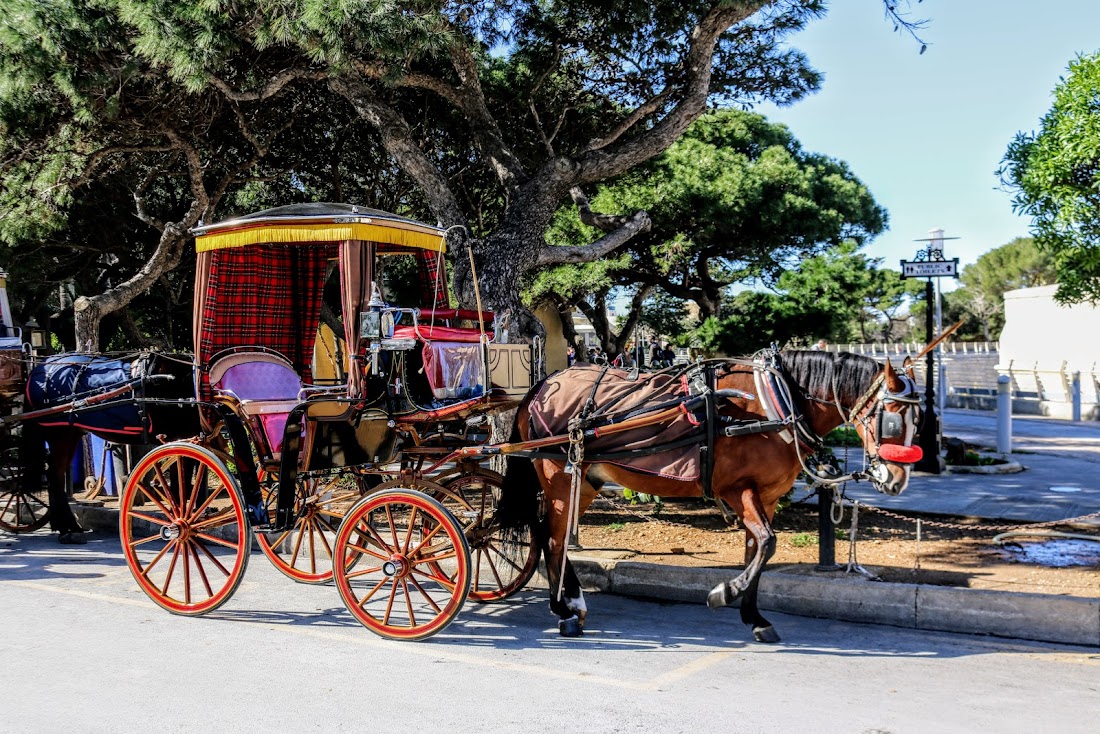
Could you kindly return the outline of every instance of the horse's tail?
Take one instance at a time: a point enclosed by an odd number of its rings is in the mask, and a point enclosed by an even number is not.
[[[509,455],[506,460],[506,467],[501,492],[501,497],[495,516],[498,523],[505,528],[535,528],[539,520],[539,500],[540,482],[532,460],[525,456]],[[520,417],[525,414],[526,400],[517,412],[508,443],[515,443],[522,440],[519,430]]]

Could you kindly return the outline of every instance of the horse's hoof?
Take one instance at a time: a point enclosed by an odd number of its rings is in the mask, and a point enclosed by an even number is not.
[[[753,635],[756,641],[764,643],[776,643],[780,641],[780,638],[772,625],[765,627],[753,627]]]
[[[576,615],[567,619],[560,620],[558,624],[560,635],[564,637],[578,637],[583,636],[583,628],[580,620]]]
[[[59,543],[65,545],[85,545],[87,542],[83,532],[78,530],[62,533],[59,536]]]
[[[734,601],[734,596],[727,583],[722,583],[715,587],[708,593],[707,602],[708,607],[712,609],[716,609],[728,606]]]

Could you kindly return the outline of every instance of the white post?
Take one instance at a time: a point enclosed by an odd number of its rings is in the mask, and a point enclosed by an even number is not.
[[[999,375],[997,381],[997,451],[1003,454],[1012,453],[1012,413],[1011,390],[1011,378],[1007,375]]]
[[[1082,399],[1080,371],[1075,369],[1072,373],[1071,389],[1072,411],[1072,420],[1079,422],[1082,418]]]

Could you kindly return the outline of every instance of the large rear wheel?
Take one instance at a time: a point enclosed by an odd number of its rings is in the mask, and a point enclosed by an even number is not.
[[[230,598],[241,582],[250,555],[252,535],[238,483],[221,459],[208,449],[189,443],[171,443],[159,447],[144,457],[131,474],[120,501],[120,535],[128,566],[142,590],[157,604],[176,615],[200,615],[218,608]]]
[[[477,471],[444,477],[440,483],[448,492],[438,494],[437,498],[452,512],[462,525],[471,549],[472,575],[470,598],[480,602],[491,602],[505,599],[522,589],[536,572],[538,563],[538,547],[529,528],[505,529],[493,524],[495,511],[499,501],[503,479],[499,473],[478,467]]]
[[[331,580],[333,572],[333,549],[337,532],[347,511],[362,496],[362,490],[350,475],[330,475],[332,476],[300,478],[297,484],[294,511],[295,520],[292,527],[284,531],[258,534],[258,540],[262,551],[279,571],[291,578],[302,583],[317,584]],[[278,486],[265,490],[269,517],[275,517]]]
[[[469,549],[459,523],[440,502],[418,491],[407,489],[389,489],[372,493],[350,509],[336,537],[334,575],[337,587],[348,609],[361,624],[383,637],[408,640],[424,639],[443,630],[462,608],[470,588]]]

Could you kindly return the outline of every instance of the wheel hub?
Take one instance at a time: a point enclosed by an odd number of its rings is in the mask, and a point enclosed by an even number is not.
[[[173,524],[162,527],[160,534],[163,540],[168,541],[176,540],[182,536],[184,532],[179,524],[173,523]]]
[[[408,576],[409,566],[407,559],[399,554],[394,554],[390,559],[383,563],[382,567],[382,571],[386,576],[391,578]]]

